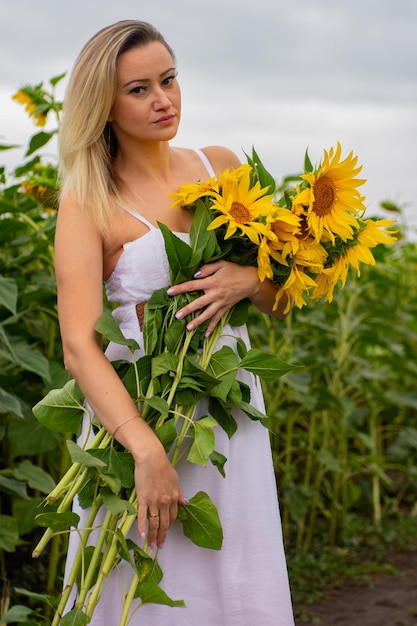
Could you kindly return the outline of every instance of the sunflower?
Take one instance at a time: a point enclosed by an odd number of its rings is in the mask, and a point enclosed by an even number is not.
[[[274,236],[270,238],[270,242],[271,254],[275,253],[279,253],[282,259],[275,257],[282,264],[288,265],[285,259],[289,256],[294,256],[300,245],[300,218],[292,212],[280,207],[277,207],[274,215],[269,219],[270,223],[271,231]]]
[[[35,124],[40,127],[44,127],[46,123],[47,119],[47,115],[45,113],[37,111],[38,107],[43,104],[44,104],[40,97],[37,94],[35,90],[28,86],[22,88],[12,96],[12,99],[23,105],[25,109],[29,116],[35,120]]]
[[[334,243],[336,234],[344,241],[350,239],[359,228],[358,220],[360,213],[365,211],[365,197],[360,194],[357,188],[365,183],[365,180],[356,178],[363,166],[357,167],[358,158],[353,156],[352,152],[341,162],[341,146],[338,142],[336,151],[332,148],[324,153],[323,161],[317,171],[305,173],[301,177],[307,184],[298,187],[292,201],[292,209],[297,215],[306,215],[306,225],[309,233],[319,241],[322,239],[323,231],[327,232]]]
[[[174,198],[174,202],[172,203],[171,208],[177,205],[183,206],[195,204],[198,199],[209,196],[212,196],[220,191],[219,184],[216,177],[212,177],[204,182],[191,183],[180,186],[177,192],[169,194],[168,197]]]
[[[226,234],[223,238],[227,239],[233,235],[238,228],[253,244],[258,245],[262,235],[266,234],[267,229],[266,218],[274,213],[275,207],[272,201],[272,195],[267,194],[268,188],[262,188],[258,181],[253,183],[250,176],[252,167],[245,165],[230,171],[224,172],[219,178],[220,192],[213,195],[212,209],[220,214],[208,225],[208,230],[212,230],[227,224]]]
[[[311,297],[314,301],[324,297],[326,302],[332,302],[334,290],[338,282],[341,282],[342,288],[345,285],[349,267],[349,261],[346,254],[341,254],[338,259],[334,260],[331,266],[324,269],[316,278],[316,286],[312,292]]]
[[[323,270],[322,274],[317,279],[317,285],[312,294],[312,299],[318,299],[325,296],[325,301],[331,302],[333,298],[333,294],[336,284],[340,281],[342,289],[345,285],[349,267],[353,267],[356,271],[358,277],[360,277],[360,264],[371,265],[375,265],[376,261],[370,249],[380,244],[392,244],[397,240],[393,233],[386,229],[396,223],[392,220],[381,219],[377,220],[369,219],[362,222],[360,231],[356,233],[353,239],[348,241],[343,253],[339,257],[331,266]]]
[[[269,240],[267,236],[263,236],[260,241],[258,248],[257,260],[258,276],[260,281],[262,282],[266,279],[273,279],[273,273],[271,261],[271,253],[269,244]]]
[[[286,296],[287,300],[287,304],[283,312],[286,315],[291,309],[292,303],[299,308],[301,308],[307,304],[303,294],[308,292],[311,288],[315,287],[316,283],[313,278],[312,278],[296,265],[291,268],[291,272],[287,280],[282,287],[279,288],[276,294],[273,310],[276,310],[282,298]]]

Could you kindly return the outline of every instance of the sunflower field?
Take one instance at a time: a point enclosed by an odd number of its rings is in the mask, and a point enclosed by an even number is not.
[[[264,384],[288,562],[296,612],[311,598],[317,579],[329,583],[326,572],[383,554],[384,550],[416,539],[417,451],[417,247],[402,221],[401,207],[384,201],[379,209],[383,217],[396,218],[396,245],[379,245],[374,252],[376,264],[366,264],[342,290],[335,287],[331,304],[316,299],[300,309],[296,308],[281,322],[251,310],[249,326],[253,345],[274,354],[295,367],[275,384]],[[32,559],[32,551],[43,531],[35,521],[40,505],[71,463],[66,442],[71,436],[45,429],[35,418],[31,408],[51,390],[62,387],[70,378],[64,369],[56,307],[53,241],[57,207],[57,162],[42,153],[59,128],[61,105],[54,94],[61,75],[44,84],[23,87],[13,98],[24,107],[37,128],[29,141],[23,164],[10,172],[0,166],[0,493],[0,562],[2,586],[0,624],[15,623],[24,626],[47,625],[61,589],[67,534],[58,530],[41,559]],[[55,122],[56,129],[45,131],[45,123]],[[10,145],[0,145],[1,151],[15,148]]]

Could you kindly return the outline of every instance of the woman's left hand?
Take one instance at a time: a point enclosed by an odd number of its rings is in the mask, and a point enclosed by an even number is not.
[[[168,288],[168,295],[175,295],[195,291],[203,291],[203,294],[182,308],[177,314],[177,318],[181,319],[193,313],[199,311],[198,315],[187,323],[187,329],[192,330],[210,319],[205,336],[210,335],[221,318],[233,305],[245,298],[251,298],[258,292],[260,285],[257,271],[255,267],[244,266],[222,260],[202,266],[194,279]]]

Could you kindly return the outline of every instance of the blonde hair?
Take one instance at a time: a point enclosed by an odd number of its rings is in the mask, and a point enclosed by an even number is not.
[[[162,43],[175,60],[173,51],[158,31],[149,23],[133,20],[125,20],[112,25],[101,30],[89,40],[80,53],[73,68],[64,100],[63,117],[59,134],[60,174],[62,184],[61,196],[69,195],[77,201],[82,208],[90,211],[104,237],[107,233],[109,220],[122,199],[122,193],[113,169],[113,161],[117,151],[117,141],[108,119],[116,95],[117,79],[117,61],[121,54],[133,48],[140,47],[156,41]]]

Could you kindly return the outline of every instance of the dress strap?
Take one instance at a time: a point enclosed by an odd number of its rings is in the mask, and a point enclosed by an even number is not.
[[[123,209],[139,221],[146,225],[149,229],[156,229],[156,228],[152,223],[139,213],[129,209],[123,205]]]
[[[208,158],[205,153],[201,150],[199,149],[195,149],[196,154],[198,155],[205,166],[210,177],[211,177],[215,176],[215,172]]]

